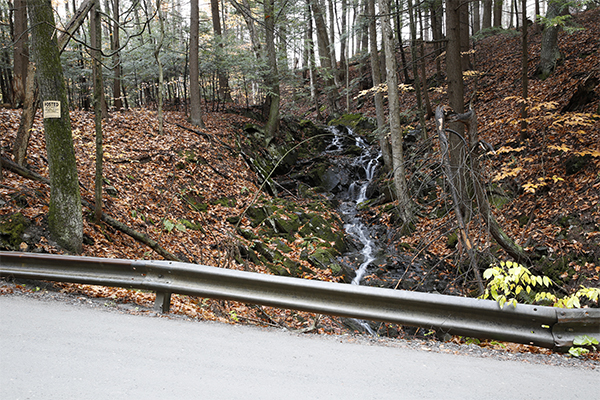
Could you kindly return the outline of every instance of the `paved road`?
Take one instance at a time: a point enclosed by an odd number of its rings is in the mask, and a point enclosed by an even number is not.
[[[302,336],[281,331],[231,325],[131,315],[64,303],[14,296],[0,296],[0,400],[30,399],[312,399],[566,399],[597,399],[600,392],[600,371],[552,366],[422,351],[402,347],[355,343],[339,337]]]

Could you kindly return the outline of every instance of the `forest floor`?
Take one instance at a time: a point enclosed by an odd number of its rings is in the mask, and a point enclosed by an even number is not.
[[[550,258],[568,257],[568,262],[559,276],[561,290],[569,294],[580,285],[600,287],[600,130],[600,68],[600,9],[574,16],[584,29],[568,35],[561,32],[558,43],[566,58],[553,75],[544,81],[532,78],[539,56],[541,34],[531,30],[529,51],[530,95],[529,139],[519,143],[520,38],[509,31],[476,41],[473,68],[480,71],[478,77],[467,78],[466,94],[478,116],[480,137],[495,148],[495,154],[487,154],[483,163],[489,184],[511,193],[510,200],[494,213],[507,234],[529,250],[543,253]],[[182,260],[220,267],[267,272],[263,266],[236,262],[234,254],[237,250],[235,230],[227,218],[239,216],[253,202],[259,189],[257,178],[237,151],[245,124],[257,122],[237,113],[213,112],[203,115],[207,128],[199,130],[189,125],[184,112],[166,112],[165,134],[159,135],[155,110],[136,109],[113,113],[103,124],[105,149],[104,162],[105,189],[104,210],[107,214],[159,242],[161,246]],[[321,333],[338,334],[348,331],[337,318],[226,301],[173,296],[172,312],[189,317],[235,323],[253,323]],[[4,170],[0,186],[0,218],[19,212],[32,221],[28,240],[15,244],[15,250],[62,253],[51,241],[45,229],[50,192],[46,185]],[[84,256],[135,259],[159,259],[149,248],[110,226],[92,223],[92,211],[84,209]],[[94,197],[95,140],[92,112],[74,110],[71,115],[82,197],[92,204]],[[420,216],[415,232],[398,240],[457,262],[462,256],[459,247],[448,246],[448,224],[452,217],[448,215],[440,220]],[[115,288],[72,284],[55,284],[53,290],[141,305],[132,312],[150,313],[155,294]],[[29,144],[28,169],[48,177],[42,121],[38,114]],[[4,157],[9,157],[20,119],[20,110],[0,109],[1,145]],[[367,95],[358,99],[360,91],[357,84],[351,87],[349,111],[375,117],[374,107]],[[284,90],[282,110],[302,118],[317,119],[312,104],[293,102]],[[406,129],[414,128],[415,95],[411,91],[402,94],[401,105],[406,112]],[[596,92],[585,102],[566,109],[572,97],[586,81]],[[433,108],[446,103],[445,86],[432,84],[429,93]],[[474,225],[471,232],[481,232],[475,243],[486,248],[493,247],[486,232]],[[35,291],[35,286],[21,285],[0,287],[0,294],[16,290]],[[379,210],[371,210],[383,224],[392,220]],[[512,351],[545,351],[526,346],[510,346]],[[435,76],[435,62],[429,60],[427,76]],[[360,80],[358,69],[351,69],[353,83]],[[429,118],[426,130],[433,132],[434,122]],[[500,348],[505,345],[487,341],[487,346]],[[247,220],[242,219],[242,227],[252,229]],[[324,273],[314,278],[335,279]]]

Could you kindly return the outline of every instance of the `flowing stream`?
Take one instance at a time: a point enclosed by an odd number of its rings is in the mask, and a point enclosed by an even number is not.
[[[333,155],[343,153],[347,148],[350,138],[356,150],[360,149],[360,155],[352,159],[347,167],[351,173],[349,177],[350,183],[345,191],[342,191],[335,196],[341,200],[339,210],[344,222],[344,228],[347,234],[363,247],[360,251],[360,263],[355,271],[356,275],[350,283],[359,285],[368,268],[376,258],[377,246],[368,227],[358,215],[360,204],[368,199],[368,192],[381,158],[381,152],[366,143],[362,137],[355,135],[349,128],[347,134],[339,131],[336,127],[330,128],[335,135],[331,144],[327,147],[326,152]],[[375,335],[367,322],[356,320],[369,333]]]

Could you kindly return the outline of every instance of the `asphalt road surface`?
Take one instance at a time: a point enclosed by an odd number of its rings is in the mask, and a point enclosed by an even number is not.
[[[17,296],[0,296],[0,400],[34,399],[332,399],[600,399],[600,370],[440,353],[387,344],[383,345],[345,337],[304,336],[283,331],[243,326],[133,315],[82,306]]]

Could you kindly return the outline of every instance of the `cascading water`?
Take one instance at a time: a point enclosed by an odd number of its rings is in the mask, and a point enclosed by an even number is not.
[[[338,154],[344,151],[345,138],[353,138],[354,146],[361,151],[360,155],[352,160],[350,165],[355,172],[354,177],[346,192],[336,195],[341,201],[339,210],[343,220],[346,233],[363,246],[359,253],[362,257],[360,264],[356,269],[356,274],[351,283],[358,285],[366,274],[367,269],[376,258],[377,247],[368,227],[358,215],[359,205],[368,199],[368,190],[374,178],[381,156],[381,152],[374,149],[366,143],[363,138],[356,135],[349,129],[347,134],[343,134],[335,126],[330,129],[336,135],[325,151],[331,154]],[[368,323],[356,320],[360,325],[371,334],[375,335]]]

